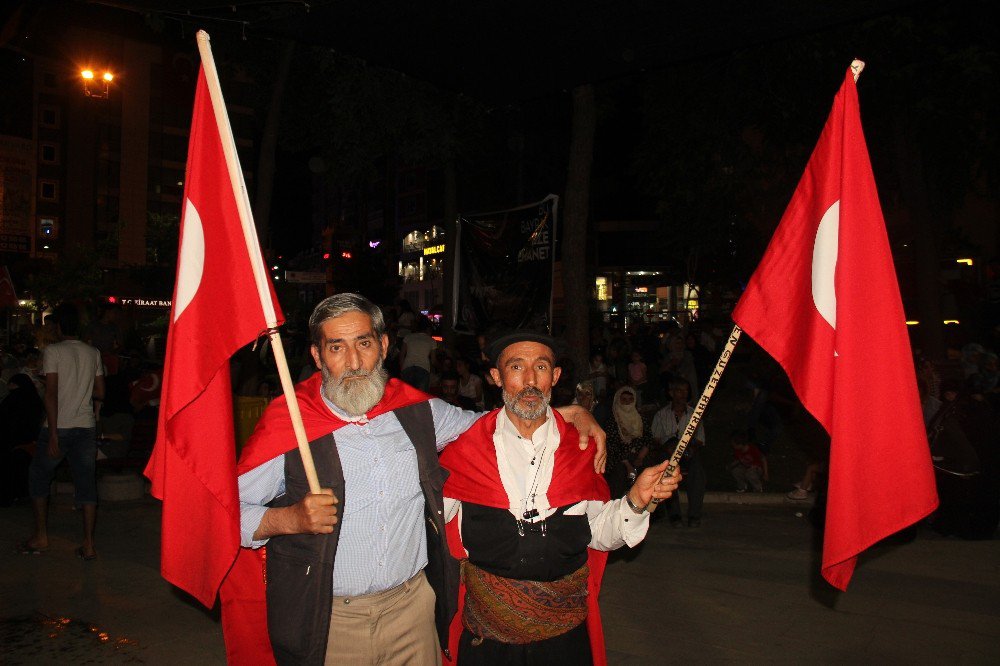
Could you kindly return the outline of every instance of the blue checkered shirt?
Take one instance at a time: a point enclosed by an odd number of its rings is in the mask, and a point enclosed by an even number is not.
[[[349,423],[336,431],[335,439],[345,478],[345,493],[350,501],[337,506],[344,508],[332,582],[334,596],[356,596],[384,591],[403,583],[421,571],[427,565],[427,545],[423,519],[424,503],[419,484],[416,452],[395,415],[389,412],[364,423]],[[285,493],[284,459],[281,455],[241,475],[238,479],[241,509],[241,540],[244,547],[260,548],[267,540],[253,541],[253,535],[267,509],[266,504]],[[438,449],[455,440],[479,418],[480,414],[459,409],[439,399],[430,400]],[[327,400],[326,405],[341,419],[348,418]]]

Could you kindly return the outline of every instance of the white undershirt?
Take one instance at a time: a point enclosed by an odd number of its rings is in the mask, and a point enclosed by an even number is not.
[[[549,407],[546,420],[532,435],[530,440],[522,437],[503,409],[498,413],[494,441],[500,479],[510,503],[509,510],[515,519],[522,520],[525,510],[538,509],[538,515],[531,518],[527,522],[538,522],[553,514],[559,507],[551,507],[547,495],[552,476],[555,452],[559,445],[559,434],[552,412]],[[565,515],[588,515],[592,537],[590,547],[597,550],[611,551],[627,544],[632,547],[642,541],[648,531],[649,513],[635,514],[622,498],[606,502],[592,500],[581,501],[566,510]],[[461,502],[445,496],[445,520],[450,522],[457,514],[461,531]],[[535,498],[531,500],[532,488]]]

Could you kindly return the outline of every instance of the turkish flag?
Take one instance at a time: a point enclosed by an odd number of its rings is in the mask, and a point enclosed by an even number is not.
[[[199,74],[191,128],[180,237],[178,268],[167,342],[157,441],[145,473],[152,482],[152,494],[163,501],[161,575],[210,608],[240,549],[240,518],[236,466],[236,453],[229,360],[235,352],[283,320],[264,268],[251,219],[245,234],[236,199],[246,196],[241,173],[232,181],[223,149],[223,131],[232,140],[227,121],[220,130],[203,67]],[[263,661],[272,659],[265,629],[261,638]],[[252,262],[260,264],[256,278]]]
[[[732,315],[737,324],[782,365],[802,403],[830,434],[829,486],[821,573],[834,587],[845,590],[853,572],[858,554],[873,544],[929,515],[937,506],[935,483],[916,385],[915,372],[893,262],[862,129],[855,80],[849,68],[811,158],[763,258]]]

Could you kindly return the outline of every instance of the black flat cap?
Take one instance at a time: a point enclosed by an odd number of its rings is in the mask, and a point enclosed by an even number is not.
[[[510,345],[520,342],[533,342],[542,344],[549,347],[553,352],[554,356],[558,357],[559,350],[555,339],[547,334],[527,329],[519,329],[511,331],[506,331],[501,333],[491,341],[487,349],[487,354],[495,367],[501,353]]]

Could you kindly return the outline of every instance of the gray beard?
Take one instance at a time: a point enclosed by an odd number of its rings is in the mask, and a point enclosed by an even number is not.
[[[323,381],[322,389],[323,395],[339,409],[353,417],[363,416],[377,404],[383,397],[388,375],[383,366],[382,356],[370,372],[362,369],[345,371],[340,377],[333,377],[325,364],[320,364]],[[363,378],[346,381],[353,376]]]
[[[507,409],[512,413],[520,418],[527,420],[535,420],[544,416],[550,401],[550,396],[545,394],[537,388],[531,387],[525,387],[515,395],[511,396],[506,390],[502,390],[502,398]],[[519,400],[528,396],[536,397],[541,399],[534,408],[522,407]]]

